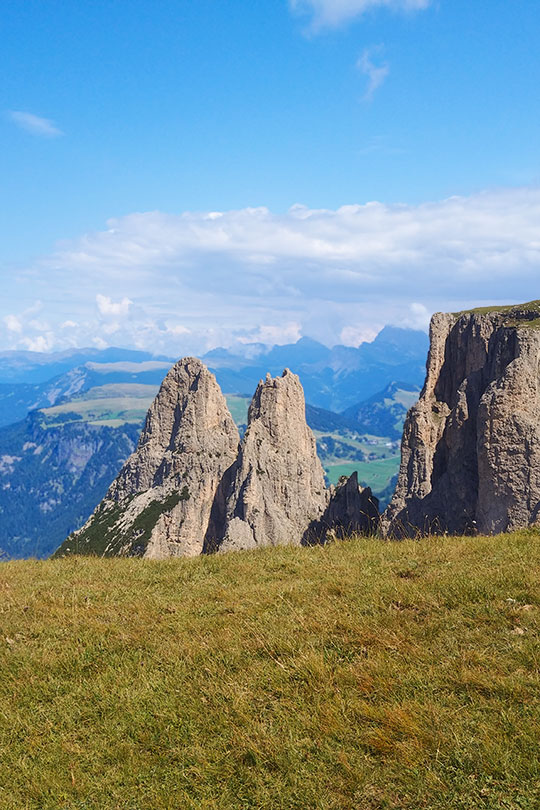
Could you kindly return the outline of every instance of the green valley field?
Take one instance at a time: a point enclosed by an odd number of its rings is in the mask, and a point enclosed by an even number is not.
[[[0,808],[139,810],[175,809],[356,810],[406,808],[410,810],[536,810],[540,805],[539,577],[540,533],[528,531],[494,538],[436,538],[396,543],[360,539],[313,548],[278,548],[185,560],[75,558],[4,563],[0,570],[0,751]]]

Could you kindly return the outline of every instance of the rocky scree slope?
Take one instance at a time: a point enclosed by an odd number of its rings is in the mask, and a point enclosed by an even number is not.
[[[384,531],[395,536],[432,531],[496,533],[540,523],[540,301],[527,304],[499,309],[484,309],[456,314],[435,314],[432,319],[426,381],[419,400],[409,413],[404,428],[401,465],[396,491],[384,517]]]

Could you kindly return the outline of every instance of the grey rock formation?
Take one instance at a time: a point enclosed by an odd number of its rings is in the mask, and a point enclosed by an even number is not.
[[[323,542],[330,537],[346,538],[356,534],[361,535],[370,535],[375,533],[379,524],[379,502],[369,487],[363,489],[359,488],[357,472],[354,472],[351,476],[337,485],[333,490],[327,507],[320,522],[319,540]]]
[[[259,383],[249,409],[248,424],[235,467],[227,501],[227,517],[221,551],[290,544],[299,545],[307,539],[306,534],[310,525],[320,519],[328,502],[322,466],[317,456],[314,436],[306,424],[304,394],[298,376],[286,369],[281,377],[272,378],[268,374],[266,380]]]
[[[224,498],[219,496],[228,471],[237,456],[239,436],[223,395],[213,376],[199,360],[187,357],[181,360],[169,371],[149,412],[136,450],[127,461],[102,502],[82,529],[68,538],[59,550],[59,554],[71,552],[107,554],[128,554],[157,558],[173,556],[193,556],[201,553],[205,540],[210,543],[219,535],[224,519]]]
[[[409,412],[404,429],[401,466],[395,494],[384,516],[384,531],[396,536],[432,531],[495,533],[540,523],[540,301],[520,306],[473,311],[457,315],[437,314],[432,317],[426,381],[418,403]]]

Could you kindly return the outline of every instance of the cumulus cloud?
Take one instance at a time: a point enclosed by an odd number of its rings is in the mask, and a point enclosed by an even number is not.
[[[42,334],[31,337],[24,337],[20,342],[20,346],[28,351],[41,353],[46,352],[50,352],[53,348],[55,344],[55,336],[53,332],[50,332],[46,334]]]
[[[389,65],[385,63],[376,64],[373,59],[382,52],[382,46],[376,46],[376,47],[365,49],[357,62],[357,67],[367,78],[368,84],[363,98],[367,101],[372,99],[375,92],[384,82],[390,71]]]
[[[170,334],[175,336],[186,335],[190,333],[190,330],[184,326],[180,324],[166,324],[166,332]]]
[[[386,8],[394,11],[407,12],[423,10],[430,6],[431,0],[290,0],[290,5],[293,11],[302,14],[307,14],[311,16],[313,23],[313,28],[317,29],[325,27],[335,27],[359,17],[368,11],[380,8]]]
[[[410,304],[408,312],[404,314],[403,318],[401,319],[400,324],[406,327],[421,330],[426,330],[429,325],[431,314],[429,310],[422,303],[414,302]]]
[[[124,317],[128,315],[130,306],[133,302],[126,297],[115,303],[110,297],[100,294],[96,294],[96,301],[99,312],[102,316],[117,316]]]
[[[28,112],[20,111],[7,111],[8,118],[17,126],[33,135],[44,137],[52,138],[64,135],[63,131],[57,127],[55,123],[50,119],[44,118]]]
[[[203,213],[163,214],[157,212],[134,214],[110,221],[108,230],[90,234],[55,254],[49,265],[57,270],[75,268],[87,277],[131,279],[135,285],[156,275],[174,279],[177,285],[235,293],[265,292],[302,294],[307,283],[324,292],[328,286],[379,286],[387,281],[410,284],[412,277],[400,278],[404,267],[415,267],[415,276],[439,277],[443,269],[455,271],[464,278],[505,277],[510,269],[522,272],[540,259],[540,234],[538,227],[540,208],[540,189],[510,189],[477,194],[469,197],[455,197],[414,206],[402,204],[388,205],[378,202],[343,206],[335,210],[311,209],[296,205],[284,214],[275,214],[263,207],[224,212],[218,220]],[[126,316],[133,301],[124,296],[118,302],[98,292],[95,298],[101,315]],[[237,273],[230,273],[231,263],[237,266]]]
[[[496,190],[417,205],[369,203],[328,210],[295,205],[286,213],[274,213],[265,208],[174,215],[155,212],[133,214],[109,222],[107,229],[69,243],[25,272],[17,289],[30,289],[45,302],[43,318],[21,318],[11,302],[2,316],[20,318],[22,332],[9,331],[6,319],[3,340],[13,347],[31,331],[31,338],[56,330],[58,344],[90,345],[96,336],[108,345],[131,345],[170,354],[199,353],[215,346],[251,342],[288,342],[303,334],[331,343],[342,341],[354,346],[389,322],[425,328],[430,312],[537,298],[540,261],[540,188]],[[39,333],[27,324],[31,319],[44,328]],[[68,318],[77,328],[60,329]]]
[[[3,320],[7,329],[9,332],[20,333],[22,332],[22,325],[21,320],[17,316],[12,314],[7,314],[9,315],[4,316]]]

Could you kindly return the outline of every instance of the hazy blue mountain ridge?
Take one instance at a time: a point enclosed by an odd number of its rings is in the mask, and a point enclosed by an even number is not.
[[[292,344],[263,349],[260,344],[246,345],[240,355],[219,347],[201,358],[214,373],[223,391],[251,396],[259,381],[268,372],[278,376],[286,366],[299,375],[309,404],[329,411],[340,412],[374,395],[398,379],[419,386],[423,383],[428,342],[426,333],[395,327],[385,327],[372,343],[363,343],[357,348],[337,345],[331,349],[307,337]],[[133,350],[112,348],[103,350],[84,349],[46,355],[28,352],[5,352],[0,354],[0,426],[12,423],[24,418],[30,410],[57,404],[93,387],[110,383],[138,383],[159,385],[174,359]]]
[[[25,383],[0,383],[0,427],[22,420],[31,411],[67,402],[93,388],[112,383],[135,383],[159,386],[172,361],[143,360],[135,364],[136,370],[130,370],[131,362],[94,363],[90,362],[83,366],[76,367],[45,382],[33,384]],[[145,366],[157,366],[150,368]]]
[[[140,432],[140,424],[126,424],[119,428],[91,425],[81,421],[47,428],[42,425],[41,415],[38,411],[29,415],[24,421],[0,429],[0,554],[13,558],[45,557],[52,553],[68,534],[83,524],[103,496],[124,462],[134,449]]]
[[[109,363],[118,362],[136,362],[166,360],[172,364],[175,360],[162,356],[156,356],[147,352],[136,350],[112,347],[105,349],[85,348],[68,350],[61,352],[48,353],[21,351],[10,351],[0,352],[0,383],[23,383],[34,384],[46,382],[79,366],[83,366],[89,362]]]
[[[387,436],[394,440],[401,437],[405,417],[409,409],[419,397],[420,387],[410,383],[400,382],[392,382],[386,388],[365,400],[350,407],[341,414],[344,423],[363,433],[379,436]]]
[[[280,374],[285,366],[299,375],[304,388],[306,402],[314,406],[336,412],[340,412],[374,395],[396,380],[401,380],[420,387],[424,380],[426,359],[429,340],[424,332],[396,327],[385,327],[372,343],[363,343],[357,348],[337,345],[331,349],[309,338],[302,338],[294,344],[273,347],[270,351],[259,355],[253,360],[230,354],[210,353],[202,358],[215,374],[223,390],[228,393],[251,394],[260,379],[269,371],[272,375]]]

